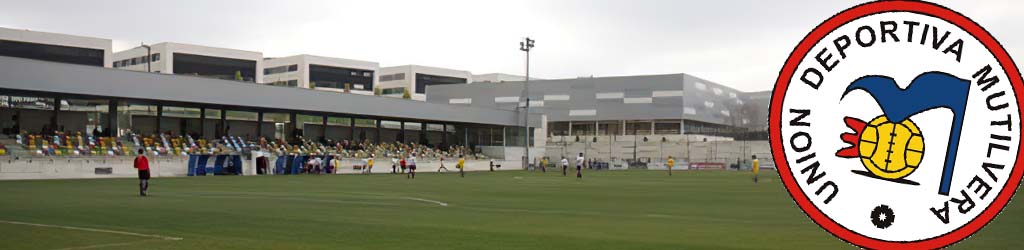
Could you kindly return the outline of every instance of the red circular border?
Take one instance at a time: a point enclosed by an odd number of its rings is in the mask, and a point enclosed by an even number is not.
[[[830,33],[839,27],[851,21],[870,15],[888,12],[910,12],[922,14],[942,19],[963,29],[981,42],[994,56],[1008,77],[1019,105],[1024,102],[1024,82],[1015,64],[1002,46],[984,29],[968,18],[954,11],[937,4],[914,1],[881,1],[859,5],[841,12],[830,18],[811,31],[796,47],[781,70],[771,97],[769,116],[769,135],[772,152],[779,174],[792,198],[808,216],[820,226],[843,240],[861,247],[876,249],[933,249],[945,247],[968,237],[982,228],[996,216],[1006,206],[1018,187],[1024,174],[1024,161],[1017,160],[1006,184],[990,206],[970,222],[953,231],[940,236],[924,240],[911,242],[893,242],[874,239],[849,230],[833,221],[820,211],[801,190],[790,169],[785,156],[781,134],[781,112],[784,96],[788,88],[789,83],[799,64],[813,46]],[[1017,159],[1024,159],[1024,150],[1019,143],[1018,148]],[[1020,133],[1024,139],[1024,131]]]

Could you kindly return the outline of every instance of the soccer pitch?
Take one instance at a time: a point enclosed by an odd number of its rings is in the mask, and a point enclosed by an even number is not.
[[[561,171],[536,172],[508,171],[504,172],[472,172],[462,179],[455,173],[420,173],[414,181],[399,175],[289,176],[160,178],[152,180],[150,197],[137,197],[137,179],[117,179],[18,181],[0,181],[0,249],[441,249],[849,249],[854,248],[823,231],[800,212],[783,187],[775,172],[762,172],[762,183],[752,184],[749,173],[713,171],[677,171],[671,178],[661,171],[588,171],[582,180],[561,176]],[[1024,208],[1019,200],[1011,203],[995,221],[972,237],[952,247],[962,249],[1024,249]]]

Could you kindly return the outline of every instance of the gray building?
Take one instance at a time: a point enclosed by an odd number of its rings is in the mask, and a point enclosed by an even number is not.
[[[529,88],[531,112],[546,115],[548,124],[548,136],[657,134],[664,135],[693,134],[722,135],[741,135],[763,131],[766,127],[766,112],[770,95],[769,91],[748,93],[687,74],[633,76],[586,78],[530,81]],[[474,83],[466,85],[431,86],[427,88],[427,102],[509,110],[517,110],[525,105],[524,82],[506,82],[499,83]]]

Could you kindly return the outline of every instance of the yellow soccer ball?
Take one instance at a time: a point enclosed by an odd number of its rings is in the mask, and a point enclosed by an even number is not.
[[[916,170],[923,158],[924,148],[923,138],[921,132],[914,122],[909,119],[897,124],[890,121],[883,115],[875,118],[869,123],[861,133],[859,145],[859,154],[866,169],[876,176],[886,179],[900,179],[906,177]]]

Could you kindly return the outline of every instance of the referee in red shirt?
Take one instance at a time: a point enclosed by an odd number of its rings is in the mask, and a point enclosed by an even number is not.
[[[148,159],[144,154],[144,150],[140,148],[138,151],[138,155],[134,161],[134,166],[138,171],[138,177],[140,181],[139,188],[140,186],[140,196],[147,196],[148,188],[148,182],[150,178],[150,172],[149,168]]]

